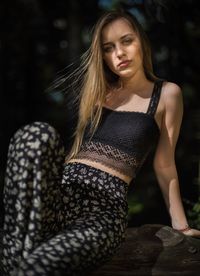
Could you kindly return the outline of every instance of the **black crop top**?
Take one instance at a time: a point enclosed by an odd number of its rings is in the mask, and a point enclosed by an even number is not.
[[[127,111],[119,111],[110,109],[103,106],[101,119],[97,129],[91,139],[89,132],[89,125],[85,130],[81,147],[76,157],[79,159],[85,159],[99,162],[104,165],[132,178],[135,178],[137,172],[142,165],[152,147],[157,144],[160,133],[159,128],[154,118],[154,115],[156,111],[160,96],[163,79],[155,82],[152,94],[150,100],[147,112]]]

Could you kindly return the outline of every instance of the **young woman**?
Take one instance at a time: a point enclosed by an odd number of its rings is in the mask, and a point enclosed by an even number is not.
[[[128,13],[108,12],[100,18],[94,30],[91,46],[83,64],[84,79],[81,88],[79,111],[79,118],[75,134],[74,144],[66,157],[63,171],[61,172],[64,153],[59,138],[54,129],[45,123],[36,122],[20,129],[11,140],[8,156],[7,173],[4,194],[5,211],[3,264],[7,275],[29,276],[38,275],[83,275],[96,268],[111,258],[121,244],[125,236],[128,209],[127,200],[127,192],[130,183],[136,176],[153,145],[157,145],[154,161],[154,167],[171,219],[172,227],[189,236],[200,237],[200,231],[189,228],[181,200],[177,173],[174,156],[182,118],[183,108],[181,90],[179,86],[173,83],[160,79],[153,74],[150,49],[146,35],[136,19]]]

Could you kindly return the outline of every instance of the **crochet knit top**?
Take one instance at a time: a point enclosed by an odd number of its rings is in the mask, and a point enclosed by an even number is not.
[[[92,137],[89,133],[89,126],[88,124],[84,132],[83,141],[80,150],[75,158],[81,159],[85,159],[98,162],[125,175],[129,176],[131,179],[135,177],[138,171],[142,165],[153,146],[157,144],[160,133],[159,128],[154,118],[155,113],[158,105],[163,80],[159,80],[154,83],[154,86],[147,111],[146,113],[134,111],[117,111],[103,106],[101,119],[97,129]]]

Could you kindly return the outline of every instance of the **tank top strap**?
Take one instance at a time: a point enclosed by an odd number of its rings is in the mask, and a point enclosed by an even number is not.
[[[146,113],[152,116],[154,116],[155,113],[159,102],[162,86],[162,85],[164,81],[164,79],[160,79],[155,81],[154,87],[150,100],[147,112]]]

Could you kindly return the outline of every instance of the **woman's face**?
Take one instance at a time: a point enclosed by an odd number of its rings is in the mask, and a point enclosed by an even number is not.
[[[122,78],[129,78],[135,75],[139,71],[144,71],[143,66],[143,60],[142,62],[143,56],[140,41],[138,36],[130,24],[126,19],[121,18],[114,21],[105,26],[102,31],[102,44],[103,58],[109,69]]]

